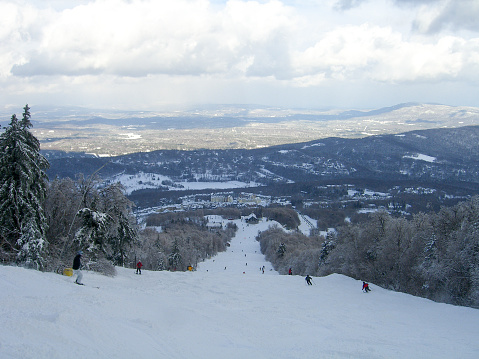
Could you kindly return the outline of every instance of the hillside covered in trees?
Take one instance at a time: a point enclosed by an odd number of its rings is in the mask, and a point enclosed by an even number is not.
[[[266,257],[281,274],[287,274],[289,267],[296,274],[322,276],[337,273],[374,283],[388,289],[404,292],[442,302],[479,308],[479,196],[463,202],[451,207],[443,207],[438,213],[418,213],[408,220],[402,217],[394,217],[383,211],[371,213],[368,220],[356,224],[348,223],[329,233],[326,238],[319,236],[307,236],[300,233],[288,233],[277,227],[259,234],[257,238]]]

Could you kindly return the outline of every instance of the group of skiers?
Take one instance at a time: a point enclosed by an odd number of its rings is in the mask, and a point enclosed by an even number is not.
[[[371,290],[368,283],[363,281],[362,283],[363,283],[362,287],[362,291],[366,293],[370,292]],[[312,277],[309,275],[308,274],[305,278],[307,285],[313,285]],[[289,274],[291,274],[291,267],[289,270]]]
[[[362,283],[363,283],[362,287],[362,291],[366,293],[370,292],[371,290],[368,283],[363,281]],[[305,278],[307,285],[313,285],[312,277],[309,275],[308,274]],[[289,274],[291,275],[291,267],[289,270]]]
[[[83,276],[81,270],[82,266],[81,259],[83,252],[79,251],[73,260],[73,264],[72,268],[74,273],[77,277],[75,281],[76,284],[83,285],[82,280]],[[370,291],[369,284],[363,281],[362,291],[366,293]],[[141,274],[141,269],[143,265],[139,260],[136,265],[136,274]],[[307,285],[313,285],[312,277],[308,274],[305,278]],[[292,268],[289,268],[288,274],[292,276]],[[264,265],[262,268],[264,274]]]
[[[371,291],[371,290],[368,283],[363,281],[362,290],[363,292],[367,293]],[[311,276],[307,275],[305,278],[307,285],[313,285],[312,278]],[[291,273],[291,269],[290,267],[290,271]]]
[[[83,275],[81,270],[83,266],[82,265],[81,260],[83,253],[84,252],[80,250],[74,258],[72,267],[73,271],[73,274],[77,276],[76,277],[75,283],[79,285],[83,285],[82,281]],[[136,265],[136,274],[140,274],[141,276],[141,268],[143,265],[140,260]]]

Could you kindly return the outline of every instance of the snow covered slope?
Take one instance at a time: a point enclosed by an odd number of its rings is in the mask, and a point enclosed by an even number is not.
[[[252,225],[238,219],[233,221],[225,220],[218,216],[209,216],[209,223],[221,223],[224,227],[227,222],[234,222],[238,228],[237,232],[230,245],[225,252],[220,253],[213,258],[204,262],[198,264],[197,272],[202,272],[221,273],[227,275],[232,273],[237,274],[263,274],[262,270],[264,265],[264,274],[273,274],[278,275],[270,263],[265,261],[264,255],[261,254],[260,245],[255,239],[258,233],[266,230],[271,226],[276,225],[280,226],[278,222],[265,220],[264,217],[258,224]]]
[[[269,223],[263,223],[241,227],[229,250],[201,264],[196,272],[159,272],[143,271],[142,275],[135,275],[133,269],[118,268],[118,275],[112,279],[90,272],[84,272],[85,286],[74,285],[72,278],[20,268],[0,266],[0,358],[180,358],[286,358],[479,358],[479,310],[435,303],[428,300],[389,291],[373,286],[370,294],[361,293],[361,282],[339,275],[314,279],[314,286],[307,286],[301,276],[279,276],[259,252],[259,246],[253,237]],[[264,265],[266,269],[264,275],[260,269]]]

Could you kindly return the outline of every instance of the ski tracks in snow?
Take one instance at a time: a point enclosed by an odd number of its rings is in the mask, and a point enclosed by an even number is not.
[[[229,222],[233,222],[238,226],[238,230],[230,242],[230,246],[223,252],[218,253],[217,255],[198,264],[197,272],[204,272],[232,274],[270,274],[279,275],[273,268],[270,262],[266,260],[260,249],[260,245],[256,238],[259,232],[267,230],[270,226],[279,225],[277,222],[263,219],[257,224],[249,224],[240,219],[234,220],[226,220],[216,216],[210,216],[210,221],[221,222],[224,227]]]

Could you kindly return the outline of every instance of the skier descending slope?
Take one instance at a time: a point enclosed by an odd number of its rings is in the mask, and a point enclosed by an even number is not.
[[[368,283],[363,281],[363,285],[362,288],[363,292],[367,293],[367,292],[371,291],[369,287],[369,284]]]
[[[83,253],[82,251],[79,251],[75,257],[74,259],[72,268],[77,277],[75,281],[76,284],[83,285],[82,280],[83,275],[81,271],[82,264],[81,263],[81,257]]]

